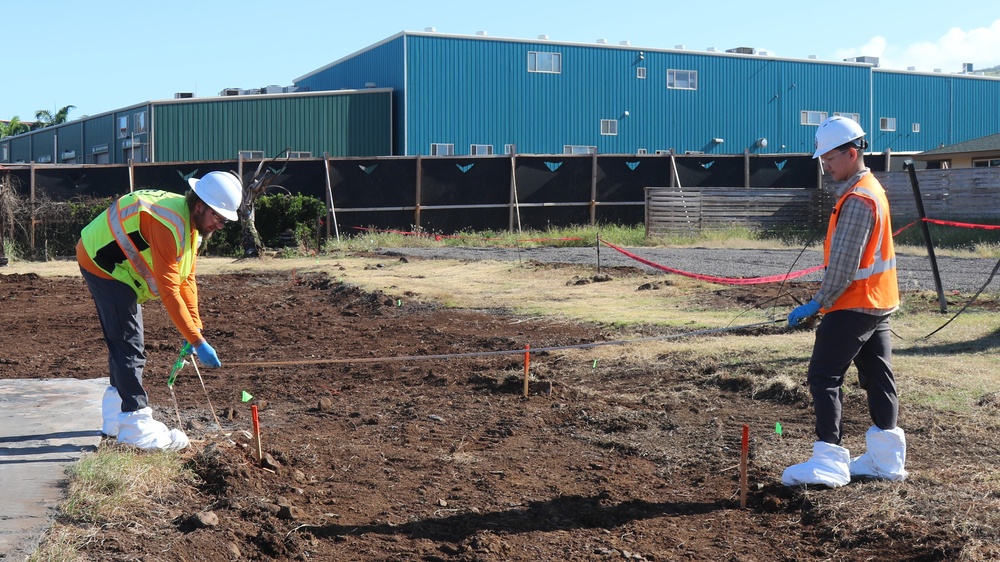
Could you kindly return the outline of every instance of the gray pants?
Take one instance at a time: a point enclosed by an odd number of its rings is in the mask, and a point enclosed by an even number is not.
[[[891,338],[888,315],[877,316],[851,311],[836,311],[825,315],[817,329],[816,338],[807,376],[816,415],[816,435],[820,441],[840,445],[842,435],[842,388],[847,370],[852,362],[857,366],[860,386],[866,391],[870,417],[874,425],[883,430],[894,429],[897,423],[898,407],[897,390],[891,365]]]
[[[148,396],[142,385],[143,368],[146,362],[144,347],[142,310],[137,301],[136,293],[127,285],[119,281],[101,278],[81,268],[81,272],[95,302],[104,338],[107,346],[110,384],[116,388],[122,400],[122,412],[133,412],[148,406]]]

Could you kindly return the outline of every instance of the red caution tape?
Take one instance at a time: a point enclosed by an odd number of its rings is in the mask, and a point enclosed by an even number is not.
[[[640,257],[603,240],[602,243],[633,259],[651,267],[664,271],[700,280],[719,284],[736,285],[745,285],[781,282],[800,277],[822,270],[824,266],[820,265],[788,274],[753,278],[724,278],[692,273],[667,267]]]
[[[933,219],[925,219],[923,221],[944,226],[949,226],[965,228],[977,228],[989,230],[1000,230],[1000,225],[989,225],[948,221]]]

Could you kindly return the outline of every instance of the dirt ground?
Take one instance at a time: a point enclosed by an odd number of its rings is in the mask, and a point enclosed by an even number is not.
[[[958,498],[962,505],[939,511],[902,505],[941,483],[915,473],[907,483],[858,483],[836,490],[786,489],[779,484],[783,467],[805,459],[810,450],[812,413],[806,387],[762,389],[723,375],[729,365],[699,364],[681,355],[664,355],[654,366],[602,365],[582,353],[540,352],[531,355],[532,394],[523,397],[524,356],[518,353],[417,360],[430,355],[469,354],[605,341],[619,336],[609,327],[439,307],[401,289],[398,294],[367,294],[321,273],[210,274],[200,278],[200,299],[208,336],[227,366],[200,370],[226,436],[219,432],[192,367],[183,369],[175,389],[182,419],[194,445],[184,453],[201,480],[128,524],[106,526],[80,552],[90,560],[396,560],[400,561],[617,560],[654,561],[957,560],[970,540],[981,542],[976,555],[1000,554],[988,541],[996,531],[958,526],[946,514],[978,509],[980,498]],[[106,376],[106,357],[93,305],[80,278],[0,273],[0,307],[6,327],[0,334],[0,378]],[[157,418],[172,425],[177,421],[165,380],[181,342],[158,302],[144,306],[149,361],[145,381]],[[975,446],[912,450],[909,462],[915,466],[997,457],[996,437],[985,443],[972,429],[929,412],[907,412],[911,438],[930,440],[946,432],[963,431]],[[747,508],[740,509],[739,484],[742,425],[752,427]],[[257,404],[268,468],[257,466],[249,438],[251,404]],[[718,290],[712,298],[746,303],[775,289],[764,286]],[[867,420],[863,395],[854,392],[845,403],[846,418]],[[633,270],[636,288],[655,280]],[[775,419],[802,430],[773,431]],[[348,357],[358,362],[321,362]]]

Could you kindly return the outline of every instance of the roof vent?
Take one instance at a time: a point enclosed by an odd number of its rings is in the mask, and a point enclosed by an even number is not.
[[[757,52],[757,54],[761,56],[767,56],[769,55],[768,51],[764,50],[762,50]]]
[[[811,54],[812,55],[808,55],[808,59],[812,60],[816,60],[818,59],[817,55]]]
[[[940,68],[935,68],[934,71],[936,73],[941,73],[942,71],[942,69]]]
[[[756,49],[751,47],[736,47],[738,48],[727,49],[726,52],[729,53],[742,54],[746,54],[751,55],[756,53]]]
[[[962,73],[973,73],[973,63],[962,63]]]
[[[477,31],[476,34],[478,36],[488,36],[487,31],[483,30],[479,31]]]
[[[686,48],[686,46],[682,44],[677,44],[676,46],[675,44],[675,49],[680,50],[685,50]]]
[[[540,40],[548,40],[549,38],[550,37],[546,34],[542,34],[537,36],[537,38]]]
[[[916,71],[916,67],[914,66],[908,66],[907,69],[909,71]]]
[[[879,57],[867,56],[860,56],[856,57],[844,59],[845,62],[855,62],[859,63],[870,64],[875,67],[879,67]]]
[[[436,28],[434,27],[425,27],[425,32],[433,33],[436,32]]]
[[[179,92],[174,94],[174,99],[185,99],[192,98],[194,97],[193,93],[189,92]]]
[[[705,50],[707,50],[707,52],[717,52],[717,49],[714,47],[709,47]]]
[[[627,40],[623,40],[619,42],[620,45],[625,46],[630,46],[630,41]]]
[[[597,39],[596,43],[597,42],[599,44],[608,44],[608,43],[607,39]]]

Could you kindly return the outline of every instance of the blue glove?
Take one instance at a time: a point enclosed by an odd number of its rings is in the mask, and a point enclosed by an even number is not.
[[[788,327],[797,327],[801,321],[818,313],[821,307],[820,303],[816,302],[815,300],[811,300],[809,303],[797,307],[790,312],[788,316]]]
[[[221,362],[216,352],[208,342],[206,340],[193,348],[200,361],[209,367],[221,367]]]

